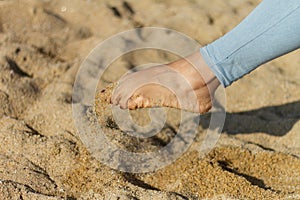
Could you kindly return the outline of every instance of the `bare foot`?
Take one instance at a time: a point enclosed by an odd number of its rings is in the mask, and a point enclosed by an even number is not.
[[[111,98],[111,103],[115,105],[120,105],[121,108],[125,108],[134,109],[141,108],[158,107],[162,106],[188,110],[193,112],[204,113],[209,111],[212,105],[212,98],[216,89],[221,84],[204,61],[200,53],[198,51],[185,59],[181,59],[166,65],[162,65],[153,67],[133,73],[127,75],[122,77]],[[195,101],[192,101],[194,95]]]

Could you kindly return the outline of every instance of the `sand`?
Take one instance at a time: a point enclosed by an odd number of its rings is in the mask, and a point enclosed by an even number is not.
[[[0,199],[43,199],[47,200],[62,199],[300,199],[300,92],[299,88],[300,64],[299,50],[266,64],[226,89],[227,99],[226,111],[227,117],[223,132],[215,148],[203,156],[199,156],[198,148],[201,143],[210,114],[204,115],[198,128],[198,133],[190,149],[171,165],[154,172],[143,174],[131,174],[111,169],[94,158],[80,139],[72,118],[72,88],[78,68],[88,54],[98,43],[119,32],[137,27],[152,26],[171,28],[187,34],[204,45],[216,39],[231,29],[257,5],[260,1],[212,0],[208,2],[203,0],[187,1],[172,0],[168,1],[153,0],[137,1],[131,0],[125,1],[91,0],[87,1],[73,0],[28,0],[24,1],[9,0],[0,2],[0,64]],[[112,140],[123,148],[136,152],[157,150],[173,138],[178,128],[179,110],[166,108],[168,114],[167,127],[155,138],[140,140],[127,137],[114,123],[113,119],[108,120],[110,113],[99,112],[100,107],[96,107],[100,121]],[[105,74],[99,84],[99,90],[111,83],[115,82],[132,67],[151,62],[165,62],[175,58],[171,55],[165,55],[158,51],[147,50],[128,54],[115,61]],[[130,112],[134,120],[142,125],[149,122],[148,109]],[[102,102],[103,109],[110,109],[109,104]]]

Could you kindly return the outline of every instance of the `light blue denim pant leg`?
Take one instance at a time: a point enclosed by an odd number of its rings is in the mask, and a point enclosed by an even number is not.
[[[222,37],[210,44],[200,49],[200,51],[205,60],[223,86],[225,87],[229,85],[233,82],[247,74],[259,66],[271,60],[294,50],[300,48],[300,0],[264,0],[258,7],[254,9],[250,15],[231,31]]]

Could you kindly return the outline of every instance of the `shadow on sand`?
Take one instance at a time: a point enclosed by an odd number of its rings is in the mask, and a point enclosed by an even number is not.
[[[253,110],[248,111],[229,113],[231,112],[226,112],[226,117],[224,126],[222,132],[233,135],[236,134],[263,133],[264,133],[276,136],[282,136],[288,133],[292,128],[297,121],[300,120],[300,101],[294,102],[282,105],[265,107]],[[210,118],[211,114],[206,114],[201,117],[200,124],[203,128],[208,128]]]

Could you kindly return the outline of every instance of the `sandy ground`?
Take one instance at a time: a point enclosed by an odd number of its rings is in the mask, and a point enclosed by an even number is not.
[[[227,99],[227,117],[223,132],[216,147],[203,157],[199,157],[197,147],[201,142],[201,134],[208,128],[205,120],[209,115],[204,116],[204,122],[199,125],[198,134],[192,147],[178,160],[165,168],[152,173],[142,174],[130,174],[113,170],[93,158],[81,141],[72,119],[72,88],[78,68],[90,51],[100,42],[116,33],[137,27],[154,26],[170,28],[183,32],[204,45],[219,37],[232,28],[260,2],[252,0],[247,1],[235,0],[226,1],[218,0],[205,1],[201,0],[186,1],[176,0],[146,0],[140,1],[128,0],[126,6],[123,1],[87,0],[27,0],[23,1],[7,0],[0,2],[0,64],[0,199],[43,199],[47,200],[62,199],[293,199],[300,199],[300,89],[300,52],[296,51],[265,65],[226,89]],[[170,140],[175,133],[178,114],[176,110],[171,110],[167,128],[154,140],[135,140],[123,139],[118,128],[106,126],[115,135],[115,139],[126,148],[136,150],[141,146],[148,148],[158,148]],[[166,57],[157,52],[131,53],[119,59],[105,75],[106,83],[115,81],[132,66],[155,61],[166,61]],[[147,112],[138,111],[132,113],[136,120],[148,121]],[[108,117],[100,113],[99,117],[105,120]]]

